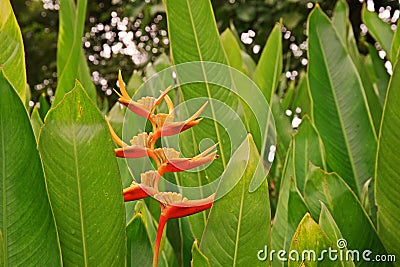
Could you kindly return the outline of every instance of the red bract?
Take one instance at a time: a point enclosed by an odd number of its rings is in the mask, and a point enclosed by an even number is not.
[[[171,148],[165,149],[166,148],[161,149],[157,149],[153,152],[160,158],[160,165],[158,169],[159,174],[162,175],[167,172],[178,172],[195,168],[202,165],[210,162],[217,158],[216,151],[211,151],[218,145],[216,144],[209,148],[200,154],[192,158],[179,158],[179,152],[176,151],[178,154],[170,152]]]
[[[132,183],[129,188],[124,189],[123,193],[124,195],[124,202],[137,200],[145,198],[149,196],[152,196],[159,192],[157,188],[160,177],[160,175],[155,171],[147,171],[149,172],[142,173],[141,176],[141,183],[139,184],[135,182]]]
[[[158,264],[159,247],[160,245],[164,227],[168,219],[179,218],[191,215],[208,209],[212,207],[213,201],[216,194],[213,194],[207,198],[202,199],[198,200],[189,200],[185,198],[180,194],[173,192],[162,192],[153,196],[160,203],[161,209],[161,213],[158,226],[157,233],[156,241],[154,251],[153,266],[156,267]]]

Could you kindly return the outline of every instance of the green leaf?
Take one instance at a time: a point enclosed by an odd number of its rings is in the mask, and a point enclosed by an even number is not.
[[[309,267],[318,266],[338,266],[337,262],[330,260],[327,253],[323,254],[323,250],[327,251],[329,247],[332,247],[332,244],[325,234],[321,228],[313,219],[308,212],[303,218],[298,226],[291,242],[290,251],[291,251],[288,256],[289,260],[289,266],[305,266]],[[297,254],[291,252],[296,250]],[[320,256],[325,254],[325,257]],[[303,252],[310,252],[309,254]],[[291,259],[292,256],[294,260]],[[301,258],[304,256],[304,259]]]
[[[15,91],[4,75],[4,71],[0,67],[0,174],[2,178],[1,190],[0,227],[3,241],[2,258],[3,266],[61,266],[60,250],[55,225],[46,191],[45,182],[39,154],[36,148],[36,142],[26,109]]]
[[[42,93],[39,98],[39,113],[42,120],[46,117],[46,115],[50,108],[50,106],[46,98],[46,94],[44,93]]]
[[[385,61],[380,58],[378,52],[375,47],[370,44],[368,44],[369,55],[370,55],[372,61],[372,65],[375,73],[375,78],[374,82],[375,82],[379,99],[381,106],[383,107],[386,96],[386,92],[388,84],[390,77],[384,65]]]
[[[369,32],[373,37],[381,46],[386,53],[387,57],[391,60],[391,47],[394,34],[390,27],[390,24],[386,23],[379,18],[378,13],[368,11],[364,3],[362,11],[362,19],[363,23],[367,26]]]
[[[273,96],[278,86],[278,84],[282,70],[282,33],[281,29],[282,25],[277,23],[269,36],[266,44],[264,48],[254,74],[254,80],[264,95],[269,105],[272,106]]]
[[[230,66],[238,70],[243,72],[242,65],[243,67],[243,61],[239,44],[238,44],[236,39],[232,32],[227,28],[220,36],[223,47],[228,61]]]
[[[206,227],[205,231],[202,238],[200,248],[208,258],[211,266],[258,266],[260,263],[255,254],[250,252],[257,248],[262,248],[266,245],[269,245],[270,235],[270,212],[268,192],[268,187],[266,183],[262,184],[257,190],[251,193],[248,190],[251,179],[256,171],[259,160],[259,155],[251,135],[248,136],[239,149],[235,152],[219,185],[216,195],[216,200],[211,210]],[[266,175],[266,173],[259,172],[255,175]]]
[[[308,209],[295,184],[294,178],[287,176],[282,182],[282,186],[281,186],[277,209],[271,233],[271,250],[279,251],[282,250],[289,252],[290,242],[298,225]],[[287,266],[287,262],[275,260],[271,262],[271,266]]]
[[[397,61],[388,88],[382,119],[381,129],[379,136],[375,178],[375,190],[376,202],[378,210],[377,212],[378,232],[388,251],[396,254],[396,258],[400,258],[400,234],[398,230],[400,223],[400,218],[398,215],[400,211],[400,200],[396,195],[400,187],[400,170],[398,152],[397,148],[400,144],[399,133],[398,129],[400,124],[400,115],[399,111],[400,95],[398,88],[400,85],[400,65]]]
[[[69,92],[74,86],[76,79],[79,79],[85,87],[85,89],[89,96],[94,100],[96,100],[96,91],[90,80],[90,75],[85,56],[84,56],[82,48],[82,39],[84,31],[84,27],[86,12],[87,0],[78,0],[76,5],[74,0],[62,0],[60,3],[60,19],[58,40],[57,49],[57,69],[58,83],[53,104],[57,104],[61,100],[65,93]]]
[[[306,184],[304,197],[312,215],[316,218],[319,216],[321,208],[321,201],[327,207],[348,244],[347,248],[360,251],[369,250],[373,251],[374,255],[381,254],[387,254],[377,234],[373,224],[365,211],[362,207],[357,197],[347,184],[335,173],[327,173],[318,168],[313,167],[309,173]],[[361,255],[358,265],[364,263]],[[358,222],[356,223],[348,223],[350,222]]]
[[[294,164],[294,168],[293,173],[289,174],[296,180],[297,186],[301,193],[303,193],[306,181],[306,177],[309,170],[309,163],[311,162],[315,165],[320,167],[326,169],[324,148],[321,140],[317,131],[308,116],[305,116],[302,121],[293,139],[293,146],[294,160],[292,164]]]
[[[127,238],[127,266],[152,266],[153,253],[153,249],[149,237],[149,235],[141,214],[137,214],[128,224],[126,228]]]
[[[36,140],[38,139],[41,127],[42,127],[43,123],[42,119],[40,117],[39,112],[37,107],[36,106],[33,110],[32,114],[30,119],[33,130]]]
[[[226,117],[226,109],[236,110],[237,104],[237,97],[229,90],[220,86],[210,83],[211,80],[221,77],[224,82],[226,78],[230,81],[229,68],[222,66],[218,70],[206,63],[196,63],[178,66],[177,64],[196,61],[211,61],[226,64],[225,54],[221,43],[211,4],[208,0],[190,0],[185,2],[178,0],[165,0],[167,19],[172,61],[176,68],[176,74],[179,87],[179,96],[180,102],[191,100],[198,101],[186,106],[181,106],[177,120],[184,120],[191,116],[201,105],[208,101],[208,106],[202,115],[210,118],[202,120],[201,124],[180,134],[179,138],[181,153],[187,157],[192,157],[200,152],[199,145],[200,140],[207,139],[214,143],[218,143],[219,159],[214,161],[207,169],[197,173],[189,172],[183,172],[175,177],[179,184],[185,186],[201,186],[212,182],[221,175],[228,162],[231,155],[231,149],[237,149],[230,146],[231,142],[225,128],[218,124]],[[204,212],[190,219],[191,228],[200,229],[204,227],[206,217]],[[195,197],[204,197],[212,193],[199,190],[201,195]],[[195,238],[200,239],[201,231],[195,231]],[[244,139],[246,131],[242,129],[243,137],[238,144]],[[185,84],[189,79],[191,84]],[[200,81],[195,83],[192,81]]]
[[[349,11],[347,3],[345,0],[338,0],[334,9],[334,13],[332,18],[332,22],[334,26],[335,26],[339,36],[344,42],[347,38],[348,34],[348,25],[347,20],[349,16]]]
[[[335,221],[327,208],[323,202],[321,202],[321,211],[319,219],[319,224],[321,228],[325,233],[327,235],[331,242],[331,244],[336,244],[336,248],[342,249],[346,253],[347,253],[348,249],[347,248],[343,248],[340,242],[342,241],[340,241],[343,237]],[[346,266],[351,267],[355,266],[354,262],[353,262],[350,257],[348,261],[346,258],[341,258],[344,260],[337,260],[340,262],[340,266]],[[341,247],[340,248],[337,246],[338,242]],[[347,254],[343,254],[343,255],[347,255]],[[348,254],[350,256],[352,255]]]
[[[0,2],[0,41],[1,39],[0,48],[0,67],[2,67],[5,74],[8,78],[10,83],[17,92],[22,100],[25,101],[26,97],[26,82],[25,59],[24,47],[21,32],[9,0],[5,0]]]
[[[360,195],[360,188],[368,178],[372,177],[374,170],[374,156],[376,149],[376,136],[367,101],[359,75],[353,63],[337,33],[329,19],[318,6],[311,13],[308,24],[309,46],[309,62],[308,73],[311,95],[313,103],[313,119],[323,141],[326,151],[326,159],[329,170],[336,171],[346,181],[356,194]]]
[[[309,116],[313,116],[312,115],[311,109],[312,110],[311,104],[311,100],[309,92],[308,77],[303,71],[300,75],[300,79],[297,87],[296,90],[292,106],[292,110],[294,110],[298,107],[302,108],[301,109],[301,114],[303,115],[305,114]]]
[[[279,250],[283,249],[287,251],[290,245],[290,241],[297,226],[307,210],[306,206],[300,195],[297,191],[303,192],[310,161],[325,167],[323,147],[317,133],[308,117],[306,116],[300,126],[297,133],[293,138],[287,154],[279,192],[279,198],[272,231],[272,249]],[[274,266],[281,266],[283,262],[276,261],[271,264]]]
[[[396,63],[397,56],[400,46],[400,31],[399,27],[397,27],[395,32],[394,35],[392,42],[391,49],[391,61],[393,67]]]
[[[209,267],[211,266],[209,261],[208,259],[200,249],[198,246],[198,242],[196,240],[193,244],[192,249],[192,257],[191,266],[196,267]]]
[[[102,115],[87,95],[79,82],[74,89],[64,97],[60,103],[50,110],[46,118],[39,140],[39,148],[42,156],[48,190],[56,222],[58,227],[64,265],[102,265],[107,266],[124,264],[126,252],[125,221],[121,182],[108,128]]]
[[[376,89],[373,83],[373,79],[368,72],[368,66],[365,61],[365,57],[359,53],[357,43],[354,36],[353,31],[351,24],[349,20],[347,20],[348,29],[347,42],[345,40],[344,42],[347,46],[348,52],[360,76],[365,93],[370,111],[376,133],[379,131],[382,109],[383,105],[381,105]]]

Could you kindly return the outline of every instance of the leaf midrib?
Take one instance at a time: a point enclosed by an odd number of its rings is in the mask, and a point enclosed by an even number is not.
[[[77,149],[76,134],[75,127],[72,127],[73,131],[72,138],[73,139],[74,155],[75,155],[74,159],[76,174],[75,172],[77,184],[77,189],[79,205],[79,210],[81,229],[82,244],[83,254],[84,266],[88,266],[87,259],[87,251],[86,244],[85,231],[83,215],[82,201],[81,188],[80,182],[79,163],[79,155]]]
[[[195,40],[196,46],[201,63],[202,70],[206,81],[208,80],[207,77],[205,70],[204,71],[203,59],[196,30],[195,26],[192,12],[189,0],[185,0],[188,8],[189,16],[194,36]],[[214,128],[215,128],[218,141],[222,140],[221,139],[218,127],[215,116],[215,112],[212,101],[210,101],[210,106],[212,113]],[[224,169],[226,168],[226,163],[225,156],[223,152],[223,150],[222,143],[219,143],[219,148],[221,152],[221,158]],[[213,99],[211,97],[210,89],[208,85],[208,83],[205,83],[206,88],[208,97],[209,99]]]
[[[245,182],[244,181],[242,184],[240,208],[239,210],[238,223],[236,236],[235,243],[235,249],[233,259],[233,266],[235,266],[238,264],[236,263],[238,251],[238,246],[240,238],[241,222],[243,209],[244,203],[245,184]]]

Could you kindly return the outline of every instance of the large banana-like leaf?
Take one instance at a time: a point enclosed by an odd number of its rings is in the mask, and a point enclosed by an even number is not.
[[[25,59],[24,47],[21,32],[9,0],[4,0],[0,2],[0,67],[2,67],[4,72],[8,78],[10,83],[15,89],[23,101],[25,101],[26,95],[26,82]]]
[[[4,75],[4,71],[0,67],[0,174],[2,178],[1,187],[0,229],[2,233],[2,257],[1,266],[61,266],[60,250],[55,225],[47,195],[42,167],[39,154],[36,148],[36,142],[28,115],[23,104],[15,91]]]
[[[398,89],[400,85],[400,64],[397,62],[389,85],[383,113],[381,129],[379,136],[375,178],[375,192],[377,208],[378,233],[381,237],[384,244],[389,252],[396,253],[396,258],[400,258],[400,235],[398,229],[400,223],[400,219],[398,215],[400,212],[400,201],[397,193],[400,188],[400,167],[398,153],[398,148],[400,144],[400,138],[398,129],[400,125],[400,114],[399,110],[400,100],[400,93]]]
[[[364,5],[362,11],[362,19],[363,23],[367,26],[369,32],[380,45],[386,53],[388,58],[391,59],[391,49],[394,33],[391,29],[390,24],[386,23],[379,18],[378,13],[374,12],[368,11],[365,4]]]
[[[313,217],[318,219],[321,209],[321,201],[326,206],[334,219],[343,237],[347,242],[347,248],[360,251],[369,250],[373,251],[374,255],[381,254],[387,254],[384,248],[372,222],[355,194],[351,190],[349,186],[335,173],[327,173],[319,168],[313,167],[310,171],[306,182],[304,198]],[[355,260],[356,266],[363,266],[364,260],[360,256],[359,261]],[[379,266],[379,263],[375,263],[373,266]]]
[[[355,39],[352,27],[349,18],[349,8],[347,2],[344,0],[340,0],[336,4],[332,21],[343,43],[347,48],[349,54],[360,76],[367,100],[376,132],[379,130],[381,116],[382,110],[382,106],[379,100],[379,97],[374,87],[374,83],[373,79],[369,74],[367,70],[365,62],[363,60],[363,56],[359,53],[357,43]]]
[[[90,79],[90,75],[85,56],[84,56],[82,48],[82,41],[86,12],[87,0],[78,0],[76,5],[74,0],[60,0],[60,20],[58,41],[57,50],[57,68],[58,82],[54,100],[54,104],[60,101],[65,93],[69,91],[74,87],[75,79],[79,79],[82,83],[89,96],[96,101],[96,90]]]
[[[59,233],[63,260],[65,265],[73,265],[88,266],[93,265],[109,266],[114,265],[119,266],[124,265],[126,252],[126,244],[124,210],[121,182],[109,130],[101,114],[78,82],[74,89],[64,97],[60,103],[50,110],[43,125],[39,139],[39,147],[43,162],[50,199]]]
[[[251,135],[249,135],[232,157],[230,162],[216,192],[216,201],[213,206],[209,216],[205,231],[202,238],[200,247],[209,260],[211,266],[258,266],[260,263],[255,253],[250,253],[258,248],[263,249],[265,245],[269,246],[270,240],[270,212],[268,192],[268,187],[266,183],[262,184],[256,191],[250,193],[248,189],[253,176],[256,171],[260,156]],[[266,173],[258,172],[257,175],[265,176]]]
[[[308,73],[311,95],[313,102],[313,119],[325,146],[328,169],[335,171],[345,180],[356,194],[360,195],[360,189],[367,179],[373,176],[376,147],[376,136],[367,101],[359,75],[338,34],[327,16],[322,11],[318,5],[311,13],[308,24],[309,44],[309,62]]]
[[[210,183],[221,175],[228,162],[232,152],[240,144],[241,139],[234,148],[225,128],[218,123],[236,119],[231,116],[226,117],[226,114],[234,114],[237,106],[236,96],[227,89],[209,82],[219,75],[224,83],[228,77],[230,83],[230,77],[226,67],[221,69],[215,68],[210,68],[203,64],[203,61],[211,61],[226,64],[227,62],[216,25],[210,1],[204,0],[191,0],[187,1],[177,0],[165,0],[170,42],[172,63],[176,65],[182,63],[197,61],[199,63],[184,65],[176,70],[177,81],[180,86],[179,99],[183,102],[194,98],[195,102],[179,109],[179,116],[176,120],[185,120],[207,101],[209,102],[207,108],[202,114],[209,119],[203,119],[199,125],[180,134],[179,142],[182,154],[186,156],[193,156],[200,151],[199,143],[203,140],[209,140],[208,147],[212,143],[218,143],[218,154],[221,156],[206,169],[200,172],[185,172],[178,175],[177,179],[180,185],[187,186],[202,186]],[[206,222],[206,212],[189,217],[190,224],[196,238],[200,238]],[[200,188],[198,197],[203,197],[212,192],[203,192]],[[245,136],[246,131],[237,131],[242,133],[242,141]],[[206,141],[200,149],[204,150],[207,145]],[[236,123],[241,124],[240,119],[237,115]]]

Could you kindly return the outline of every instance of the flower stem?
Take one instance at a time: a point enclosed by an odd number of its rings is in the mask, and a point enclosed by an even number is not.
[[[158,261],[160,245],[163,233],[164,227],[168,219],[163,213],[161,213],[159,221],[157,235],[155,244],[154,248],[153,267],[157,267],[158,265]]]

